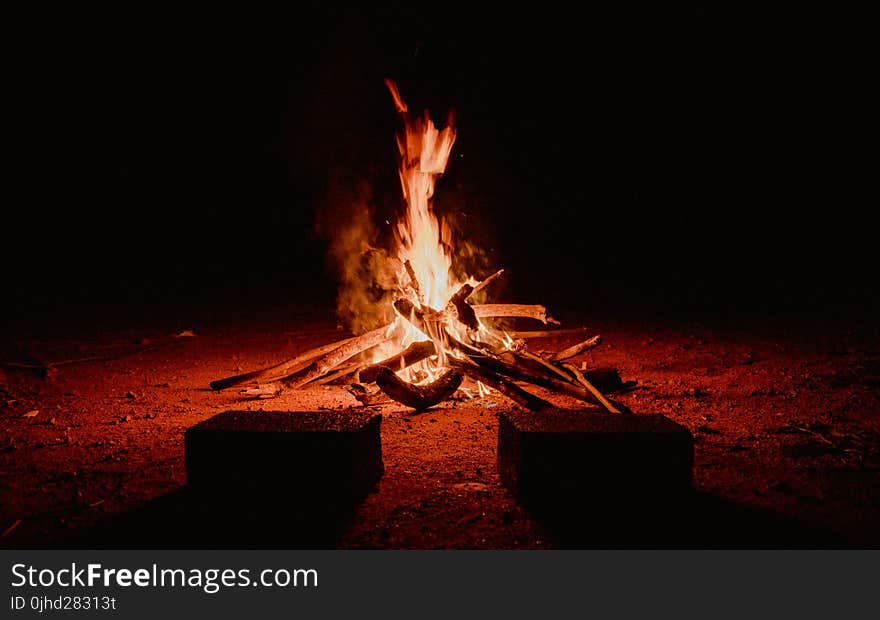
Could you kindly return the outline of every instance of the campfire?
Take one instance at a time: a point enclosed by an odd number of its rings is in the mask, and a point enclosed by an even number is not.
[[[286,390],[330,383],[344,385],[365,406],[392,400],[419,411],[459,395],[487,395],[492,388],[520,406],[537,411],[555,408],[549,401],[525,389],[519,384],[530,384],[598,406],[613,414],[622,410],[605,395],[631,387],[622,382],[616,370],[575,365],[569,360],[602,343],[598,334],[556,352],[530,351],[526,341],[533,338],[576,333],[585,335],[584,330],[551,329],[529,332],[508,331],[496,325],[498,319],[527,318],[552,327],[560,324],[540,305],[477,303],[504,274],[503,268],[479,281],[469,276],[460,281],[453,273],[455,245],[449,224],[434,210],[432,200],[436,181],[444,172],[457,135],[451,124],[440,131],[427,114],[412,116],[393,82],[385,81],[404,126],[396,141],[400,152],[399,175],[407,210],[395,224],[395,249],[381,268],[392,275],[391,296],[372,310],[378,316],[391,318],[385,325],[340,341],[315,348],[274,366],[213,381],[211,387],[217,390],[238,387],[243,398],[271,398]]]

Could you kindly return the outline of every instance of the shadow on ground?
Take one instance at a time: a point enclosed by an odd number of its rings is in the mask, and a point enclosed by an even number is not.
[[[544,502],[538,507],[532,504],[529,511],[553,537],[555,545],[562,548],[672,548],[676,549],[787,548],[838,548],[854,546],[834,533],[769,510],[759,508],[702,492],[692,491],[682,494],[635,501],[619,498],[606,498],[594,503],[582,502],[567,504]]]
[[[617,500],[602,507],[585,502],[562,505],[545,504],[540,508],[530,507],[529,512],[541,525],[558,548],[655,548],[659,549],[764,548],[839,548],[857,546],[830,531],[811,526],[777,513],[703,493],[694,493],[647,502]],[[108,518],[65,546],[84,548],[267,548],[332,549],[354,520],[355,508],[350,506],[313,505],[307,508],[276,498],[266,501],[248,497],[226,498],[206,496],[185,488],[156,498],[138,509]]]

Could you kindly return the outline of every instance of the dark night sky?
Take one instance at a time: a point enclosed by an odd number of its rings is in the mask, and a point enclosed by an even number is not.
[[[495,266],[511,269],[511,292],[521,299],[566,305],[603,304],[612,310],[632,302],[727,313],[738,309],[808,311],[843,303],[875,302],[871,237],[860,189],[868,169],[850,142],[860,134],[859,112],[867,87],[852,68],[859,41],[831,42],[839,23],[816,16],[721,14],[694,8],[672,12],[566,15],[562,11],[479,15],[460,10],[315,9],[258,24],[203,18],[178,26],[122,15],[111,25],[68,28],[62,23],[41,29],[19,53],[16,160],[15,179],[23,187],[5,202],[5,261],[11,317],[97,304],[129,307],[296,298],[332,299],[335,285],[325,258],[326,240],[315,233],[316,216],[330,222],[350,192],[369,186],[377,210],[398,209],[394,135],[398,121],[381,80],[394,77],[413,108],[429,107],[439,122],[454,107],[459,135],[453,161],[437,189],[439,206],[454,213],[463,233],[485,245]]]

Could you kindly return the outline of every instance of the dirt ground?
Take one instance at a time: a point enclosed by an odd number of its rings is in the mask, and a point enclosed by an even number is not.
[[[626,527],[606,536],[586,519],[576,540],[554,525],[531,517],[501,484],[496,468],[498,413],[512,404],[496,393],[411,415],[403,406],[380,406],[385,474],[378,486],[331,538],[313,544],[346,548],[473,548],[520,549],[577,546],[880,546],[880,338],[876,327],[853,321],[795,322],[780,318],[743,321],[630,320],[566,316],[565,326],[585,325],[604,336],[603,345],[577,359],[593,366],[616,366],[624,380],[638,380],[638,388],[617,398],[636,413],[661,413],[691,429],[696,439],[694,486],[702,500],[677,513],[678,535],[664,538],[670,521],[651,529],[652,513],[635,514]],[[14,548],[115,545],[109,524],[175,496],[186,483],[183,437],[188,427],[226,409],[279,410],[349,409],[360,405],[343,387],[327,386],[287,392],[272,400],[241,402],[235,391],[214,392],[206,387],[212,379],[273,364],[306,349],[346,336],[334,322],[287,309],[208,320],[194,316],[147,327],[121,325],[113,329],[33,330],[4,346],[0,392],[0,546]],[[196,546],[196,541],[174,536],[176,512],[148,511],[125,546]],[[576,336],[531,340],[532,350],[555,350],[574,343]],[[246,546],[297,546],[284,538],[259,541],[238,530],[234,539]],[[552,397],[562,407],[577,406],[573,401]],[[50,364],[48,372],[22,366]],[[224,547],[222,539],[204,543]]]

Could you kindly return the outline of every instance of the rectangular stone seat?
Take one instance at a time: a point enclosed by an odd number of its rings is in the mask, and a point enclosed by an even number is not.
[[[381,415],[361,412],[226,411],[201,422],[187,430],[185,437],[186,464],[189,487],[195,491],[231,496],[248,494],[266,504],[309,505],[351,505],[367,495],[383,474],[380,432]]]
[[[661,497],[687,492],[691,487],[693,464],[693,437],[688,429],[661,415],[610,414],[596,410],[542,412],[514,411],[503,413],[500,418],[498,440],[498,470],[503,481],[523,504],[557,510],[606,510],[609,506],[651,501]]]

